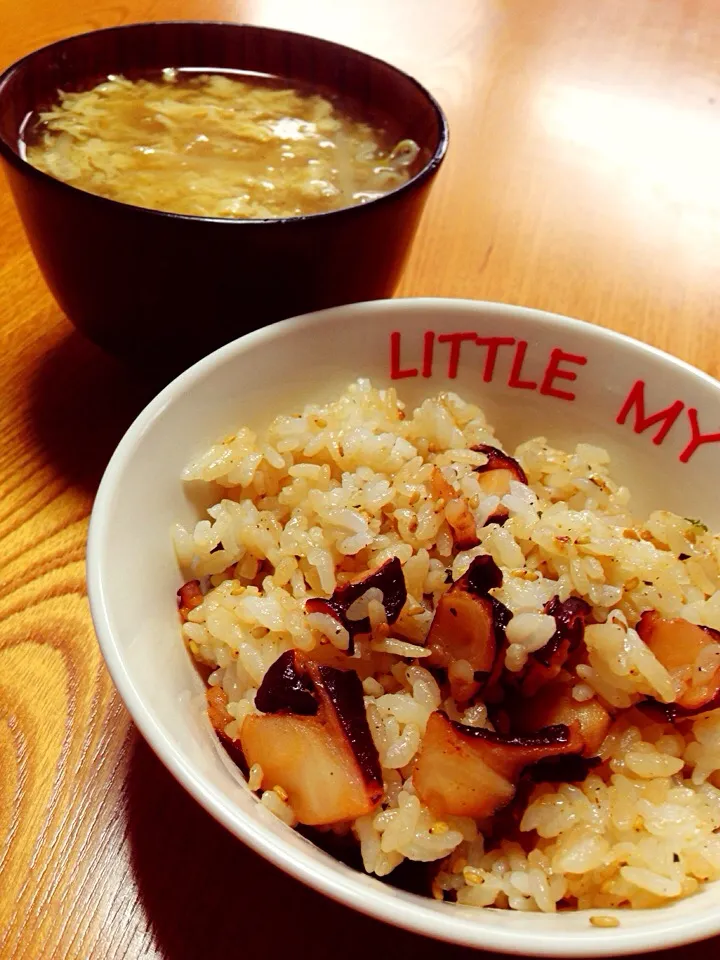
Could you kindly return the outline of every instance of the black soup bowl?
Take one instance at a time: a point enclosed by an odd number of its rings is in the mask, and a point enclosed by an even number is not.
[[[448,139],[447,121],[437,102],[418,82],[385,62],[337,44],[303,35],[243,24],[181,21],[131,24],[70,37],[33,52],[0,74],[0,157],[34,253],[53,296],[75,326],[104,349],[142,366],[178,369],[244,333],[280,319],[344,303],[384,298],[392,293],[413,238],[433,178],[445,155]],[[128,205],[81,190],[35,169],[23,157],[21,135],[28,117],[56,103],[57,92],[89,89],[110,74],[148,75],[166,67],[253,71],[328,91],[354,102],[369,114],[387,117],[421,148],[414,175],[398,189],[364,204],[323,213],[272,220],[240,220],[187,216]]]

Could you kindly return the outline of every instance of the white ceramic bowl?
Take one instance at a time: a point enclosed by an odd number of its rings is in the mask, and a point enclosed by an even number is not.
[[[716,493],[720,468],[720,435],[693,447],[693,438],[720,428],[720,383],[658,350],[601,328],[538,311],[473,301],[425,299],[384,301],[342,307],[276,324],[248,335],[204,359],[168,386],[139,416],[119,445],[101,482],[90,525],[87,564],[91,609],[102,650],[113,679],[137,726],[163,762],[194,797],[236,836],[293,876],[349,906],[399,926],[459,944],[518,954],[557,956],[609,956],[668,947],[720,933],[720,883],[711,884],[692,897],[653,911],[618,911],[619,927],[595,929],[583,911],[548,915],[464,908],[401,892],[336,862],[261,808],[217,743],[199,707],[203,688],[180,639],[175,598],[180,579],[170,540],[171,523],[192,520],[197,510],[178,478],[186,461],[243,422],[262,426],[275,414],[308,401],[328,398],[361,375],[380,385],[394,384],[410,404],[448,387],[481,404],[507,444],[541,433],[558,445],[595,441],[612,451],[616,475],[631,487],[637,510],[665,507],[720,527],[720,499]]]

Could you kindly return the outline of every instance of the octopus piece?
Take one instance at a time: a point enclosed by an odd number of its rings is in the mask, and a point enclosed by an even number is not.
[[[486,464],[473,469],[478,475],[478,481],[485,496],[497,496],[500,500],[510,492],[510,485],[513,480],[527,485],[527,477],[523,469],[517,461],[497,448],[486,444],[479,444],[470,448],[474,451],[484,454],[488,458]],[[487,518],[485,525],[492,523],[504,523],[508,516],[508,509],[501,502],[492,515]]]
[[[673,704],[675,716],[689,716],[715,708],[711,704],[720,705],[720,632],[708,627],[694,624],[682,618],[665,619],[654,611],[645,611],[636,627],[639,636],[680,687]]]
[[[319,613],[333,617],[349,634],[349,652],[353,653],[353,642],[356,635],[371,632],[370,616],[352,617],[351,607],[371,589],[379,590],[387,621],[390,625],[397,620],[407,599],[407,590],[400,560],[396,557],[392,557],[370,572],[337,587],[329,599],[318,597],[308,599],[305,604],[305,609],[308,614]]]
[[[713,698],[700,706],[693,708],[684,708],[675,703],[664,703],[651,698],[641,701],[636,705],[642,712],[660,721],[671,723],[693,718],[720,708],[720,690]]]
[[[556,623],[556,630],[544,646],[530,654],[527,664],[523,671],[519,683],[523,696],[532,697],[545,685],[556,679],[570,655],[583,642],[585,623],[591,612],[591,608],[587,602],[579,598],[571,597],[562,602],[556,595],[543,608],[544,613],[553,617]]]
[[[418,796],[438,816],[466,816],[478,819],[489,817],[508,804],[513,798],[523,772],[537,762],[556,757],[582,754],[584,744],[577,725],[552,725],[527,736],[506,736],[483,729],[455,723],[439,711],[430,716],[413,774],[413,782]]]
[[[256,695],[256,705],[261,712],[244,718],[239,737],[244,755],[249,766],[256,763],[263,769],[263,787],[281,786],[287,793],[289,801],[300,823],[308,825],[328,824],[355,819],[372,811],[383,797],[383,784],[379,758],[367,723],[361,682],[356,673],[313,662],[298,651],[292,650],[283,654],[268,670]]]
[[[528,733],[544,727],[560,724],[570,727],[577,726],[584,744],[582,752],[584,757],[591,757],[596,754],[607,734],[611,723],[611,716],[604,706],[596,699],[579,702],[572,697],[573,684],[555,681],[546,686],[533,698],[521,701],[513,712],[512,721],[514,730],[523,733]]]
[[[447,669],[455,662],[462,661],[470,665],[473,676],[466,680],[461,691],[454,691],[460,700],[467,700],[476,694],[492,671],[504,637],[503,628],[509,617],[509,611],[498,601],[489,595],[489,590],[502,584],[502,573],[489,554],[473,558],[466,573],[453,584],[438,602],[425,644],[432,652],[427,661],[430,666]]]

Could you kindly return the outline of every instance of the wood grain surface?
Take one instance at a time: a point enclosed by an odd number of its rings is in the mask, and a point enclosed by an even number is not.
[[[355,46],[396,63],[428,85],[447,109],[452,133],[451,151],[438,180],[399,293],[465,296],[519,303],[566,313],[638,336],[717,374],[720,361],[720,11],[717,0],[207,0],[0,0],[0,62],[4,65],[41,44],[87,29],[137,20],[189,17],[241,20],[309,32]],[[224,832],[175,784],[134,731],[101,663],[85,599],[83,559],[87,517],[102,469],[123,430],[153,391],[77,335],[50,298],[34,264],[5,185],[0,183],[0,794],[0,958],[207,958],[245,956],[360,959],[384,936],[384,950],[470,960],[471,952],[438,945],[357,916],[284,877]],[[718,942],[681,951],[693,958],[720,946]]]

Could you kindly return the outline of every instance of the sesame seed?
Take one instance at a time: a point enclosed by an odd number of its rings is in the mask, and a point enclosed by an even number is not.
[[[448,823],[441,821],[437,821],[429,828],[429,833],[433,835],[438,835],[447,833],[450,829]]]
[[[590,924],[596,927],[611,928],[618,927],[620,924],[619,918],[608,915],[598,915],[596,916],[591,916],[589,919]]]
[[[463,870],[463,877],[467,885],[478,885],[483,883],[484,881],[481,871],[476,868],[467,865]]]
[[[288,799],[288,794],[286,790],[280,785],[276,785],[273,789],[277,796],[285,803]]]

